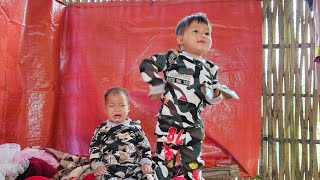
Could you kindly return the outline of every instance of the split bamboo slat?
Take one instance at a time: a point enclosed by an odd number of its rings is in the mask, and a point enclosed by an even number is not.
[[[279,179],[283,180],[283,173],[286,177],[290,177],[289,172],[287,167],[289,162],[289,157],[288,149],[289,151],[288,143],[283,140],[288,137],[289,126],[288,125],[288,109],[286,109],[291,107],[287,105],[284,112],[282,106],[283,102],[282,91],[284,89],[283,85],[287,83],[286,81],[288,77],[287,73],[290,69],[286,60],[289,54],[285,50],[284,45],[287,39],[285,35],[287,31],[287,29],[283,23],[278,23],[279,44],[278,73],[278,88],[275,94],[281,95],[278,97],[274,97],[275,101],[278,101],[277,105],[278,109],[278,129],[282,129],[284,131],[279,131],[279,164],[280,162],[279,169]],[[281,1],[278,4],[278,10],[279,22],[282,21],[282,18],[285,18],[287,11],[283,8],[288,6]],[[285,97],[285,103],[287,98]],[[284,61],[280,60],[284,59]]]
[[[295,102],[295,111],[290,132],[292,138],[297,139],[299,138],[299,129],[301,122],[301,115],[303,111],[302,108],[302,86],[301,82],[302,72],[298,65],[302,63],[302,62],[298,60],[297,60],[297,64],[298,64],[295,68],[294,72],[296,76],[296,83],[295,88],[296,86],[295,93],[296,91]],[[291,153],[292,165],[291,176],[294,177],[300,177],[299,158],[299,148],[300,146],[298,142],[295,141],[291,143]],[[299,21],[296,21],[295,25],[296,27],[295,31],[296,35],[294,36],[295,40],[293,44],[294,45],[298,43],[299,43],[299,37],[301,37],[301,34],[299,30]],[[302,9],[302,3],[298,1],[295,19],[300,19]],[[294,59],[299,59],[299,51],[292,51],[292,58]]]
[[[315,46],[314,29],[314,22],[313,15],[306,0],[261,0],[262,16],[262,64],[263,68],[262,77],[262,115],[261,144],[259,162],[259,170],[257,178],[245,178],[233,177],[238,173],[238,169],[234,167],[205,169],[204,172],[208,180],[227,179],[222,177],[228,174],[228,179],[247,180],[259,179],[266,180],[320,180],[319,175],[319,171],[320,133],[317,129],[320,120],[319,116],[319,92],[314,89],[314,50]],[[60,0],[67,5],[72,3],[81,2],[104,2],[113,0]]]
[[[261,174],[261,176],[259,176],[263,179],[267,179],[267,175],[266,171],[268,166],[268,141],[263,141],[263,138],[261,141],[260,155],[259,162],[259,168],[260,170],[264,170],[265,173]],[[262,137],[267,137],[268,130],[268,123],[267,118],[266,120],[268,108],[266,103],[263,103],[262,106]],[[270,2],[264,1],[263,0],[262,19],[262,29],[266,29],[267,27],[267,17],[270,17],[270,12],[272,12],[266,8],[270,8],[269,3]],[[262,83],[263,95],[262,102],[267,102],[268,95],[267,95],[269,91],[267,93],[267,82],[268,84],[266,72],[262,74]],[[266,56],[266,51],[263,51],[262,56],[262,66],[267,68],[268,60]],[[265,45],[266,44],[268,35],[266,31],[262,31],[262,41]],[[263,71],[265,72],[265,68],[263,68]]]

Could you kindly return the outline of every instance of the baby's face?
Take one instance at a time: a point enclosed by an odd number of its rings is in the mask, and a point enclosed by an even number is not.
[[[198,21],[193,21],[185,30],[183,34],[182,35],[178,35],[177,40],[180,45],[184,51],[199,56],[201,56],[209,51],[211,47],[212,43],[211,33],[211,29],[208,24],[202,23],[198,24]]]
[[[109,119],[113,122],[116,123],[120,123],[124,121],[128,116],[129,111],[130,109],[128,100],[124,94],[120,93],[113,93],[108,95],[106,100],[105,109]]]

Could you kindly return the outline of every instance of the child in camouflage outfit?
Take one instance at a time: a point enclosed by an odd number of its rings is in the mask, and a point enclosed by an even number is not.
[[[91,166],[97,179],[106,180],[121,180],[144,179],[153,180],[153,174],[151,155],[151,150],[149,142],[144,132],[141,128],[141,126],[138,121],[133,121],[128,117],[129,107],[129,96],[127,90],[117,87],[108,90],[105,94],[105,108],[109,119],[98,126],[95,131],[90,144],[90,158]]]
[[[204,122],[201,113],[207,104],[211,105],[219,102],[222,98],[222,94],[214,87],[218,84],[217,75],[218,67],[209,61],[201,57],[210,50],[212,44],[211,33],[211,25],[205,14],[199,13],[184,17],[177,25],[176,30],[176,39],[179,46],[180,50],[169,50],[167,53],[154,55],[149,58],[143,60],[140,65],[140,72],[143,80],[150,85],[150,99],[161,99],[162,103],[155,130],[157,137],[157,145],[155,161],[157,166],[155,170],[156,179],[165,180],[169,180],[172,176],[172,172],[175,165],[177,152],[180,150],[181,160],[185,179],[194,179],[198,180],[203,179],[201,169],[205,162],[201,159],[202,147],[202,141],[204,137]],[[164,79],[157,74],[163,71]]]

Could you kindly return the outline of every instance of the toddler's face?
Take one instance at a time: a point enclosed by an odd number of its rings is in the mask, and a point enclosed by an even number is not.
[[[129,105],[128,100],[124,94],[120,93],[112,93],[107,96],[105,107],[106,112],[110,120],[115,123],[119,123],[124,122],[127,117],[130,109]]]
[[[211,29],[208,24],[202,23],[198,24],[198,21],[193,21],[185,30],[183,34],[177,36],[177,41],[180,45],[184,51],[199,56],[201,56],[209,51],[211,47],[212,43],[211,33]]]

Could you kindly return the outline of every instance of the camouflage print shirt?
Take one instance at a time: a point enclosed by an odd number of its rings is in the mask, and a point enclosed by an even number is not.
[[[166,53],[153,55],[149,58],[143,60],[140,65],[140,72],[144,81],[151,85],[150,90],[150,94],[164,93],[162,100],[162,106],[158,120],[164,123],[174,124],[184,128],[188,128],[195,127],[199,125],[203,125],[203,120],[201,116],[201,111],[205,108],[206,104],[213,104],[218,102],[222,99],[221,95],[215,98],[209,99],[200,91],[200,87],[206,84],[211,85],[218,83],[217,74],[218,66],[200,57],[196,58],[191,54],[184,52],[180,52],[176,50],[171,50]],[[163,79],[158,73],[163,72]]]
[[[152,164],[151,157],[151,148],[148,140],[138,121],[133,121],[128,118],[123,123],[119,124],[115,124],[109,121],[104,122],[97,127],[92,138],[90,145],[90,158],[91,166],[94,170],[101,165],[105,165],[106,167],[115,166],[131,167],[133,169],[146,163]]]

